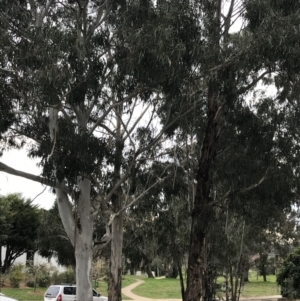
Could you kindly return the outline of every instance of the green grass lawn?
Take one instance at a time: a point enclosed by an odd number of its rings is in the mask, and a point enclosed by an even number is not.
[[[145,297],[156,299],[176,299],[181,298],[180,287],[179,279],[152,279],[144,278],[145,283],[137,287],[133,291],[133,293]],[[280,289],[276,283],[276,276],[274,275],[267,276],[267,282],[263,282],[263,279],[260,275],[257,280],[257,277],[255,272],[249,274],[249,282],[242,289],[241,296],[246,297],[276,295],[280,295]],[[220,279],[219,281],[221,282],[224,280]]]
[[[241,295],[245,297],[261,296],[276,295],[280,295],[280,287],[277,286],[276,281],[276,276],[274,275],[268,275],[267,278],[267,282],[263,282],[263,277],[261,276],[257,277],[256,273],[250,273],[249,278],[249,283],[246,283],[244,287],[243,286]]]
[[[180,299],[181,297],[179,279],[161,278],[163,279],[152,279],[141,276],[125,276],[122,281],[122,287],[125,287],[135,282],[135,279],[141,279],[146,282],[133,289],[133,293],[138,295],[154,299]],[[260,275],[257,279],[256,272],[251,272],[249,278],[249,282],[242,289],[241,297],[248,297],[274,295],[280,295],[280,289],[276,283],[276,276],[273,275],[267,276],[267,282],[263,282],[263,279]],[[35,293],[33,288],[2,288],[1,292],[8,296],[21,301],[36,301],[34,300],[42,301],[46,288],[37,288]],[[107,282],[100,282],[98,287],[94,288],[104,295],[107,295]],[[129,298],[123,295],[123,300],[129,300]],[[220,279],[218,280],[221,282],[224,280]]]
[[[146,282],[137,287],[133,290],[131,291],[135,294],[145,297],[155,299],[176,299],[181,298],[180,289],[180,284],[179,279],[166,278],[158,279],[144,278],[142,279]]]
[[[37,288],[35,293],[33,288],[1,288],[1,292],[7,296],[13,298],[14,298],[20,301],[36,301],[34,300],[42,301],[46,288]],[[106,282],[102,281],[97,283],[98,285],[94,285],[94,287],[97,291],[106,296],[107,296],[107,288],[108,286]],[[125,287],[135,282],[135,277],[131,276],[122,279],[122,287]],[[122,294],[122,299],[127,300],[131,299]]]
[[[43,300],[43,296],[46,290],[46,288],[37,288],[35,293],[33,288],[2,288],[1,291],[4,294],[9,297],[14,298],[21,301],[28,301],[39,300]]]

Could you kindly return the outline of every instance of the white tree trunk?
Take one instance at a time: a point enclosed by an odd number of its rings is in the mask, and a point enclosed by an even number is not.
[[[77,287],[76,294],[76,301],[93,301],[92,292],[92,276],[91,278],[92,270],[92,229],[90,233],[83,233],[77,237],[76,242],[75,252],[76,264],[76,283]]]
[[[78,185],[80,189],[80,195],[78,201],[74,201],[77,205],[75,208],[75,212],[72,212],[72,209],[66,193],[60,189],[56,189],[59,210],[63,225],[75,249],[76,269],[76,301],[93,301],[92,292],[92,263],[93,249],[92,251],[93,243],[93,220],[91,212],[90,187],[90,180],[80,178],[78,181]]]
[[[93,244],[93,220],[91,210],[90,187],[90,181],[86,178],[82,179],[82,178],[78,180],[78,185],[80,188],[80,195],[78,200],[77,209],[80,220],[79,219],[80,226],[77,226],[75,246],[76,270],[76,278],[77,282],[76,299],[78,301],[93,301],[92,292],[92,258],[93,254],[92,250]]]

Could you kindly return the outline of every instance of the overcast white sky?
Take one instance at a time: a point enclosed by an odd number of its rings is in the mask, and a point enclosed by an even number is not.
[[[37,195],[41,193],[44,190],[45,186],[35,182],[19,177],[13,176],[3,172],[0,172],[0,195],[6,195],[10,193],[20,193],[26,198],[35,199],[33,203],[38,204],[40,208],[50,209],[53,205],[55,198],[55,194],[51,193],[49,188],[47,187],[43,193],[37,197]],[[3,157],[0,158],[1,161],[11,167],[19,170],[37,175],[40,175],[41,169],[37,165],[38,161],[29,159],[27,155],[25,150],[12,150],[8,152],[4,152]]]

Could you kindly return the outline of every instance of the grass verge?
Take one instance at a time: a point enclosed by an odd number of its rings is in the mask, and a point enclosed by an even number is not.
[[[179,279],[152,279],[144,278],[145,283],[142,284],[135,288],[132,292],[140,296],[146,297],[154,299],[181,299],[180,286]],[[262,276],[257,277],[256,273],[250,273],[249,282],[242,287],[241,296],[244,297],[271,296],[269,295],[280,295],[280,289],[276,283],[276,275],[271,275],[267,276],[267,282],[264,282]]]
[[[26,301],[43,300],[43,297],[46,290],[46,288],[37,288],[35,293],[33,288],[2,288],[1,291],[4,294],[9,297],[22,301]]]
[[[137,295],[153,299],[180,299],[181,297],[179,279],[166,278],[158,279],[152,279],[141,276],[125,276],[122,281],[122,287],[125,287],[135,282],[135,279],[141,279],[146,282],[133,289],[133,293],[137,294]],[[263,282],[261,275],[257,277],[256,273],[250,273],[249,280],[242,289],[241,296],[244,297],[252,297],[274,295],[280,295],[280,289],[276,283],[276,276],[273,275],[267,276],[267,282]],[[2,288],[1,292],[8,296],[21,301],[42,301],[46,288],[37,288],[35,293],[33,288]],[[103,295],[107,295],[107,282],[100,282],[98,287],[95,287],[97,291],[101,292]],[[122,300],[131,300],[126,295],[122,295]]]
[[[142,279],[146,282],[136,287],[132,292],[137,295],[149,298],[156,299],[177,299],[181,298],[180,289],[180,284],[179,279],[168,278],[156,279],[146,278]]]
[[[250,273],[249,280],[242,289],[241,295],[244,297],[252,297],[263,296],[276,295],[280,295],[280,287],[277,285],[276,280],[276,276],[274,275],[268,275],[267,278],[267,282],[264,282],[262,276],[257,276],[256,273]]]
[[[35,292],[33,288],[9,288],[5,287],[1,289],[0,293],[1,292],[7,296],[16,299],[20,301],[42,301],[43,299],[44,294],[47,288],[37,288]],[[108,286],[106,282],[98,282],[98,285],[94,287],[97,291],[106,296],[107,296],[107,290]],[[125,287],[135,282],[135,278],[130,276],[122,279],[122,287]],[[129,300],[131,299],[124,295],[122,295],[122,299],[125,300]]]

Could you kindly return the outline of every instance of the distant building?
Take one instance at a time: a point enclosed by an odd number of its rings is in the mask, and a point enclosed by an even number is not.
[[[34,265],[45,264],[49,264],[49,266],[55,267],[59,272],[63,272],[66,271],[66,267],[63,266],[58,264],[57,259],[54,257],[52,257],[49,261],[48,259],[41,256],[40,256],[37,251],[34,255]],[[14,264],[20,263],[25,265],[26,263],[26,253],[23,254],[14,261]],[[3,247],[1,249],[2,257],[1,255],[2,261],[5,257],[6,249],[7,248]],[[1,261],[0,266],[2,266],[3,262],[2,263]]]

